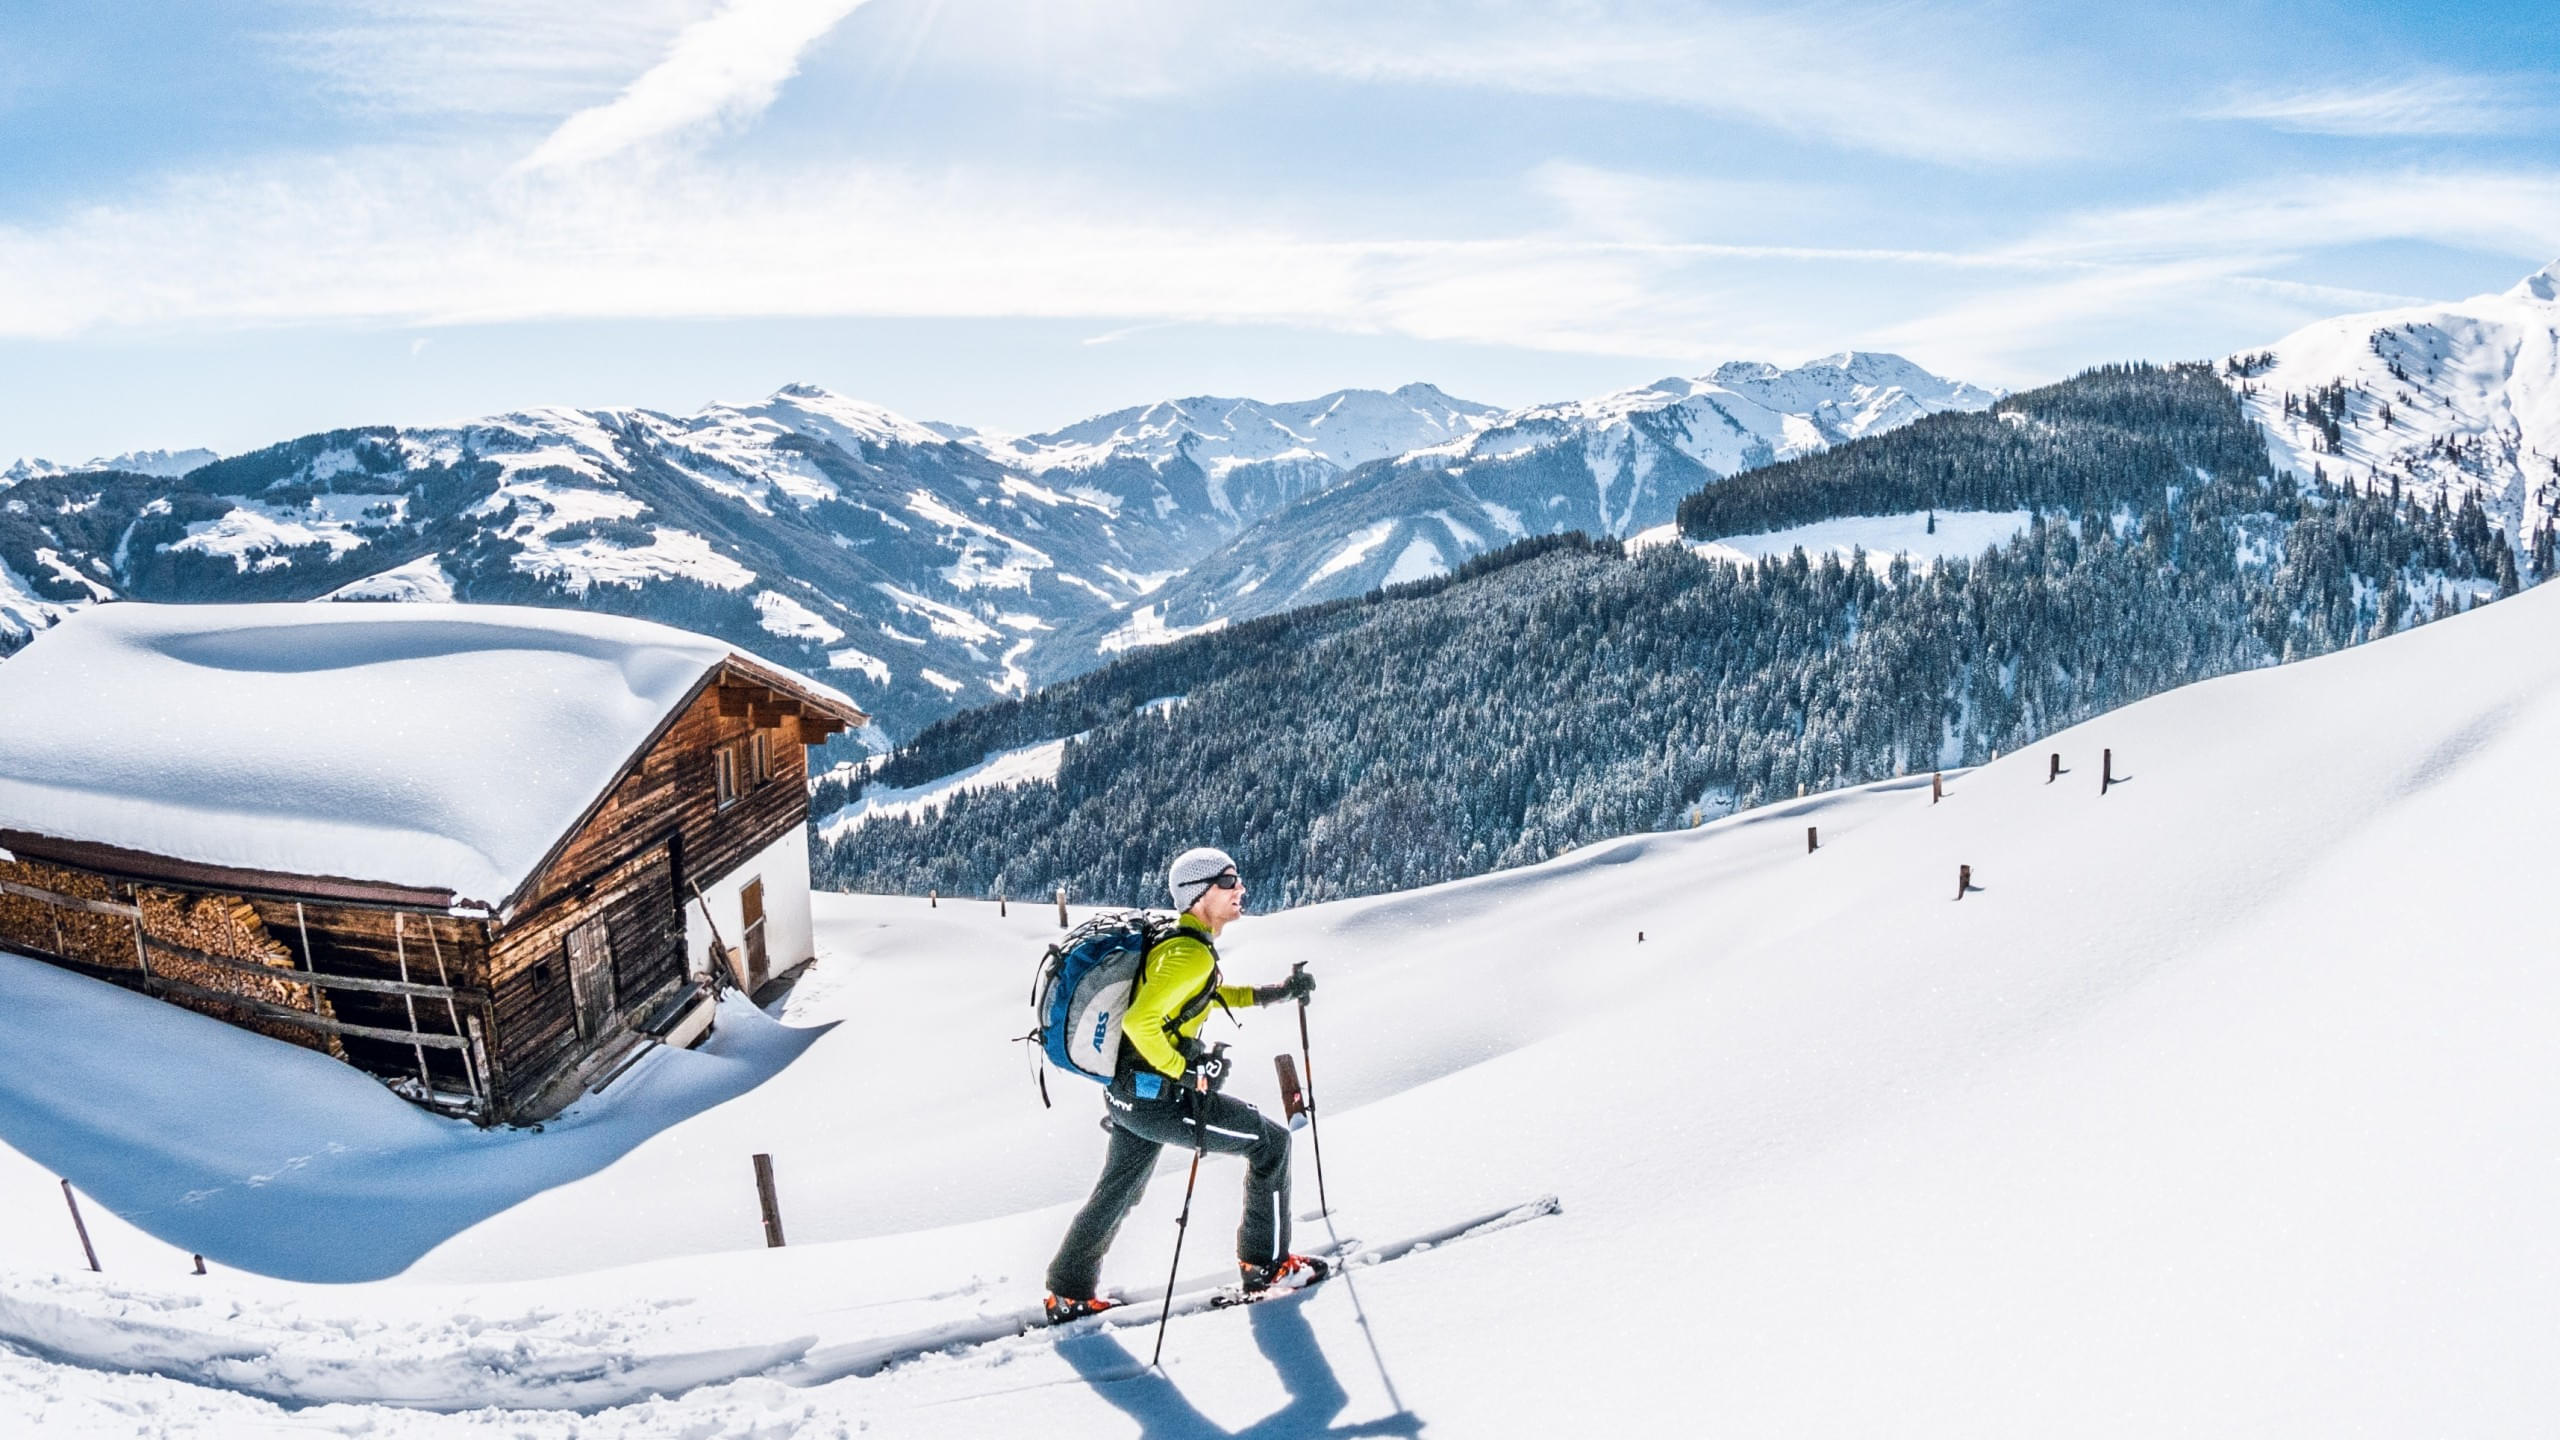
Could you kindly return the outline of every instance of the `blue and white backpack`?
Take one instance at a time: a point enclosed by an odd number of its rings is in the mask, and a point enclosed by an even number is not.
[[[1176,930],[1174,919],[1139,910],[1102,915],[1090,919],[1047,948],[1036,973],[1032,994],[1035,1027],[1027,1037],[1051,1066],[1106,1085],[1114,1076],[1123,1021],[1147,953]],[[1045,1106],[1049,1099],[1043,1074],[1039,1084]]]

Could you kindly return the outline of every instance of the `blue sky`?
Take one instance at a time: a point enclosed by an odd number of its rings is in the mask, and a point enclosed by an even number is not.
[[[2504,288],[2560,252],[2560,34],[2527,4],[1860,5],[1300,3],[1251,6],[1168,0],[17,0],[0,10],[0,458],[202,444],[229,451],[336,424],[423,423],[549,402],[688,408],[810,380],[922,417],[1026,430],[1173,393],[1282,397],[1420,379],[1496,404],[1571,397],[1750,357],[1790,362],[1849,347],[1897,350],[1945,374],[2016,387],[2109,359],[2199,357],[2269,340],[2317,316]]]

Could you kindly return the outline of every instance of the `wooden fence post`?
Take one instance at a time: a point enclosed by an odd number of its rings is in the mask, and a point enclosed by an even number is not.
[[[1942,772],[1933,772],[1931,788],[1933,806],[1943,798],[1943,777]]]
[[[1959,887],[1956,898],[1959,902],[1972,887],[1971,880],[1971,868],[1969,864],[1962,864],[1959,868]]]
[[[204,1258],[201,1254],[193,1254],[194,1267],[193,1274],[201,1276],[208,1274]]]
[[[1818,848],[1818,827],[1809,825],[1806,832],[1807,854],[1814,853]]]
[[[751,1157],[768,1248],[782,1248],[785,1243],[779,1211],[772,1165],[770,1154],[756,1153]]]
[[[997,896],[1000,919],[1008,915],[1006,896],[1000,887]]]
[[[2048,785],[2052,783],[2059,777],[2061,771],[2061,758],[2058,752],[2054,752],[2049,755]]]
[[[936,890],[929,890],[929,908],[938,908],[938,889]]]
[[[2102,780],[2101,791],[2102,797],[2113,783],[2112,770],[2112,748],[2102,750]]]
[[[77,1203],[71,1182],[66,1178],[61,1181],[61,1186],[89,1267],[94,1272],[103,1272]]]
[[[1058,910],[1059,926],[1063,929],[1069,928],[1069,921],[1065,891],[1061,888],[1056,891],[1056,902]]]

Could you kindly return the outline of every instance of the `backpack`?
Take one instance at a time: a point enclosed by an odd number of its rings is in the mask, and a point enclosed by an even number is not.
[[[1034,1067],[1044,1105],[1051,1104],[1040,1059],[1061,1070],[1106,1085],[1114,1078],[1124,1021],[1147,953],[1178,930],[1175,918],[1137,910],[1096,916],[1047,947],[1036,971],[1031,995],[1034,1029],[1022,1038],[1035,1047]],[[1207,992],[1175,1018],[1185,1022],[1215,998],[1217,979],[1214,971]]]

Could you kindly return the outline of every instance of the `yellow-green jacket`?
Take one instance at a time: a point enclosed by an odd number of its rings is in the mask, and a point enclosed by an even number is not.
[[[1123,1034],[1145,1064],[1167,1076],[1179,1079],[1188,1064],[1177,1041],[1195,1037],[1213,1007],[1204,1004],[1178,1025],[1173,1022],[1217,978],[1217,963],[1205,923],[1185,911],[1174,934],[1148,952],[1123,1023]],[[1231,1008],[1255,1004],[1253,987],[1221,984],[1216,986],[1216,999]]]

